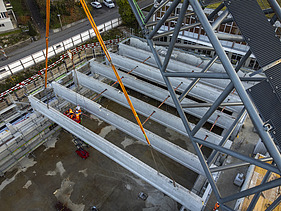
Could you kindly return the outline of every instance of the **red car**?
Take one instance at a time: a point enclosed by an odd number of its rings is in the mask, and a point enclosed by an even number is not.
[[[89,153],[85,150],[82,148],[78,148],[76,151],[77,155],[81,157],[83,159],[85,159],[89,157]]]

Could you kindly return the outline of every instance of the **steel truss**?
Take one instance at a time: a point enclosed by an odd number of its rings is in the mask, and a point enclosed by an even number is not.
[[[153,6],[147,16],[142,18],[134,0],[128,0],[134,14],[152,52],[155,60],[172,98],[176,108],[199,159],[203,169],[215,195],[223,210],[233,210],[224,203],[255,194],[248,210],[254,209],[261,192],[281,185],[281,178],[270,182],[266,182],[272,171],[280,175],[281,171],[281,156],[271,136],[264,127],[264,123],[261,119],[254,105],[246,91],[241,81],[254,80],[261,80],[261,78],[252,79],[248,78],[239,78],[237,73],[251,54],[250,50],[247,52],[235,68],[234,68],[226,54],[219,40],[220,39],[214,31],[221,23],[233,21],[233,18],[227,18],[229,12],[227,8],[221,14],[212,24],[210,22],[222,9],[228,1],[221,3],[207,18],[204,12],[202,2],[197,0],[176,0],[172,1],[169,7],[161,19],[161,20],[149,23],[150,18],[164,5],[167,4],[167,1],[155,0]],[[216,52],[216,55],[204,69],[201,73],[193,73],[189,72],[181,73],[167,72],[167,66],[169,62],[180,31],[195,27],[200,25],[205,31],[213,48]],[[244,165],[252,164],[258,166],[267,170],[267,173],[261,185],[227,196],[222,196],[210,172],[226,170],[227,166],[223,168],[210,168],[220,152],[237,158],[243,161],[241,165],[229,166],[229,169]],[[201,78],[214,78],[218,79],[229,78],[231,81],[225,89],[213,104],[209,105],[209,109],[193,129],[192,129],[183,109],[182,101],[185,97]],[[221,140],[219,144],[210,143],[195,137],[196,134],[202,127],[216,110],[225,103],[225,99],[230,95],[234,88],[243,102],[244,108],[240,114]],[[256,159],[243,155],[238,152],[225,148],[224,145],[236,127],[239,120],[247,111],[258,133],[271,156],[269,160],[273,160],[272,164],[265,163],[268,159],[262,160]],[[170,77],[177,77],[194,78],[193,82],[178,98],[170,81]],[[164,61],[162,62],[158,53],[157,53],[153,39],[172,34],[170,43]],[[223,65],[226,73],[221,74],[215,73],[206,73],[208,70],[219,57]],[[281,19],[281,8],[275,0],[268,0],[275,14],[271,21],[272,25],[276,21],[277,17]],[[158,33],[162,25],[171,19],[178,20],[173,30],[162,33]],[[198,22],[190,25],[183,25],[184,17],[192,13],[196,14]],[[205,159],[199,144],[207,147],[213,149],[213,151],[207,160]],[[175,9],[182,1],[180,13],[176,18],[171,15]],[[279,204],[281,197],[278,197],[267,210],[271,210]],[[186,10],[190,4],[193,9],[192,12]],[[242,36],[234,38],[241,41]],[[148,27],[154,26],[152,29]]]

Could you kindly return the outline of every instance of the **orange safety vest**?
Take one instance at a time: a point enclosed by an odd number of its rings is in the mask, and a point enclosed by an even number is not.
[[[80,114],[78,113],[76,113],[76,120],[80,120]]]

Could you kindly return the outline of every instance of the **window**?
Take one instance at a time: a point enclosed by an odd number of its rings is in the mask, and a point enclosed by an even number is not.
[[[8,18],[7,17],[7,16],[5,12],[1,12],[0,15],[0,19]]]
[[[5,27],[5,24],[0,24],[0,27]]]

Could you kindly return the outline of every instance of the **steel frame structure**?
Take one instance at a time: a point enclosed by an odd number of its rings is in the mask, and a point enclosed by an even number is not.
[[[261,119],[254,105],[246,91],[237,73],[251,54],[251,49],[247,52],[235,68],[232,65],[223,48],[215,31],[218,26],[225,21],[234,21],[226,18],[229,13],[227,9],[211,24],[210,22],[225,5],[228,1],[221,3],[207,18],[204,12],[204,2],[196,0],[173,0],[161,19],[153,24],[149,23],[150,18],[164,5],[169,1],[154,0],[154,5],[148,14],[143,18],[140,14],[139,9],[134,0],[128,0],[132,10],[148,44],[172,98],[176,108],[199,159],[203,169],[215,195],[223,210],[233,210],[224,203],[255,194],[253,199],[248,209],[249,210],[254,208],[260,195],[260,192],[281,185],[281,178],[267,183],[268,176],[273,172],[280,175],[281,171],[281,155],[268,131],[264,128],[264,123]],[[225,142],[231,134],[237,125],[236,120],[232,125],[222,139],[219,144],[213,144],[201,139],[195,137],[197,132],[217,109],[219,106],[223,105],[224,101],[235,88],[243,103],[244,108],[239,116],[248,113],[259,135],[263,141],[273,161],[271,165],[263,161],[246,156],[224,147]],[[216,52],[217,56],[207,65],[206,70],[212,65],[218,57],[225,68],[226,73],[222,74],[201,72],[202,73],[176,73],[167,71],[167,66],[169,62],[180,31],[195,27],[200,25],[205,31],[213,48]],[[211,172],[215,170],[210,167],[214,162],[219,152],[227,154],[243,161],[241,165],[229,166],[229,169],[247,164],[252,164],[265,169],[268,171],[262,183],[255,187],[227,196],[222,196],[212,176]],[[209,109],[193,129],[192,129],[183,109],[181,102],[199,80],[202,78],[214,78],[216,79],[229,78],[231,81],[215,102],[211,105],[204,105],[209,107]],[[194,79],[192,85],[182,92],[181,96],[177,97],[169,77],[185,77]],[[153,39],[167,35],[172,33],[170,43],[163,63],[157,51]],[[182,2],[180,13],[176,18],[177,22],[173,30],[166,33],[157,33],[162,25],[171,18],[174,9]],[[182,23],[186,15],[192,13],[186,10],[190,4],[196,17],[198,22],[187,26]],[[281,21],[281,10],[276,0],[268,0],[275,14],[270,22],[275,23],[277,16]],[[201,150],[199,144],[212,149],[213,151],[207,160],[205,159]],[[280,203],[281,197],[278,197],[267,210],[271,210]],[[218,171],[227,169],[227,165],[222,169],[217,168]],[[249,78],[245,78],[242,80],[249,80]],[[205,1],[206,2],[215,2],[213,1]],[[152,24],[153,28],[149,28]]]

